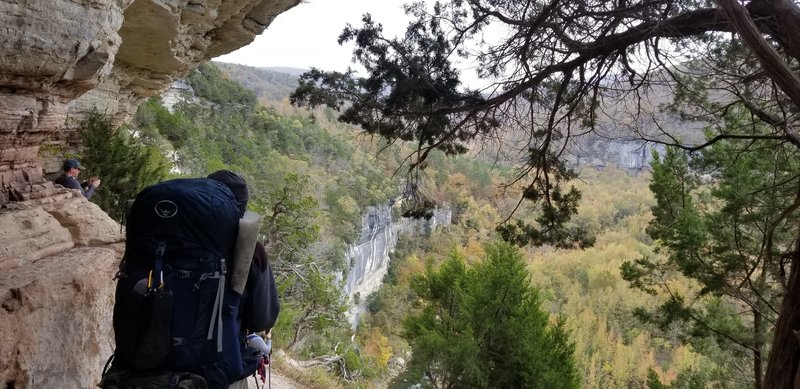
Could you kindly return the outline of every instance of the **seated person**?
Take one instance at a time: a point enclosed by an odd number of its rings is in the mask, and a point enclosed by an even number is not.
[[[100,184],[100,179],[96,177],[93,177],[82,183],[77,180],[77,177],[83,168],[77,159],[69,159],[64,162],[63,167],[64,173],[55,180],[55,183],[71,189],[78,189],[88,200],[93,195],[95,190]]]

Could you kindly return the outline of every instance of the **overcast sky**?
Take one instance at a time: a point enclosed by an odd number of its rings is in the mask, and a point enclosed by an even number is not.
[[[351,66],[352,44],[338,45],[337,38],[348,22],[359,27],[361,18],[364,13],[372,13],[373,19],[383,24],[384,30],[392,36],[403,32],[407,23],[407,19],[401,6],[410,0],[307,0],[276,17],[270,26],[249,45],[229,54],[214,59],[218,61],[237,63],[257,67],[269,67],[282,66],[300,68],[316,67],[321,69],[342,71]]]

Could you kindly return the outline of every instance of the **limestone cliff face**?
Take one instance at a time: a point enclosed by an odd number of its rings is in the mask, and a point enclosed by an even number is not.
[[[142,99],[157,94],[206,60],[246,45],[269,25],[276,15],[301,2],[293,0],[0,0],[0,306],[0,388],[90,388],[98,382],[103,364],[112,351],[111,315],[113,302],[113,277],[123,249],[121,227],[81,195],[46,182],[38,152],[42,145],[70,141],[85,116],[94,111],[107,115],[119,123],[128,119]]]

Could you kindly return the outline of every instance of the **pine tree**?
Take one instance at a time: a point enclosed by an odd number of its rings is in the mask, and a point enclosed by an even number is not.
[[[676,149],[668,149],[664,156],[655,156],[651,188],[658,203],[652,210],[654,217],[646,231],[656,241],[663,255],[643,258],[623,265],[623,277],[635,287],[653,293],[657,291],[666,292],[670,297],[658,310],[640,310],[640,316],[667,329],[672,323],[685,323],[684,331],[689,340],[713,339],[720,347],[750,359],[751,375],[745,378],[759,389],[763,377],[767,347],[779,309],[784,290],[780,283],[786,257],[796,249],[792,226],[797,225],[797,216],[791,212],[797,205],[797,178],[800,171],[795,148],[778,141],[763,141],[757,148],[752,141],[726,140],[690,157]],[[697,292],[687,295],[671,290],[670,281],[677,273],[692,280],[699,286]],[[708,182],[701,186],[701,178]]]
[[[406,336],[414,348],[410,367],[425,375],[436,388],[579,388],[578,374],[573,357],[574,346],[569,340],[561,320],[549,326],[549,316],[542,308],[538,290],[530,285],[528,272],[519,250],[506,243],[487,245],[485,260],[468,268],[460,255],[454,253],[437,269],[429,266],[425,275],[415,281],[414,289],[424,303],[421,310],[407,319],[405,323]]]

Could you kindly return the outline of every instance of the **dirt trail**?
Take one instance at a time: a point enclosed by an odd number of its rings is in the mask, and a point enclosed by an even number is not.
[[[272,356],[272,362],[271,371],[268,370],[268,377],[265,382],[262,383],[259,375],[258,381],[252,378],[248,378],[248,389],[306,389],[306,386],[297,382],[278,369],[277,366],[281,366],[285,369],[293,369],[296,363],[281,350],[277,350]],[[270,383],[270,377],[271,379],[271,386]]]
[[[272,381],[270,386],[269,378],[264,384],[259,378],[257,385],[253,378],[249,378],[248,381],[249,389],[263,389],[267,388],[276,389],[304,389],[305,387],[285,376],[273,369],[270,376]]]

